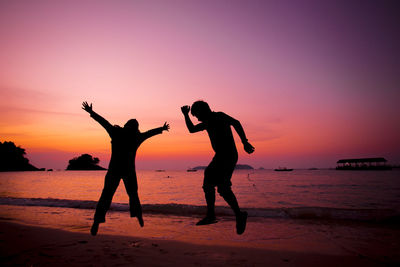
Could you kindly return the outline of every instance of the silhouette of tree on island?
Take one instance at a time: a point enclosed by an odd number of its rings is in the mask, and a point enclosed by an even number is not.
[[[87,154],[82,154],[81,156],[73,158],[74,159],[69,160],[69,164],[67,168],[67,170],[107,170],[97,164],[101,161],[97,157],[93,158],[91,155]]]
[[[203,189],[205,195],[207,206],[207,213],[206,217],[199,221],[196,225],[202,225],[211,224],[216,222],[215,210],[215,187],[217,187],[219,193],[230,206],[234,212],[236,217],[236,228],[237,234],[242,234],[245,230],[247,218],[247,212],[242,212],[239,207],[237,200],[231,188],[231,177],[236,165],[238,158],[238,154],[232,132],[231,125],[235,129],[243,144],[245,151],[250,154],[254,152],[254,147],[248,141],[244,131],[239,121],[222,112],[213,112],[205,101],[195,101],[192,106],[184,106],[180,108],[184,116],[186,125],[190,133],[206,130],[210,139],[212,147],[215,152],[213,159],[204,172]],[[195,126],[189,116],[190,109],[192,114],[201,122]]]
[[[105,128],[111,139],[111,144],[112,152],[110,161],[108,171],[105,177],[104,187],[100,198],[97,205],[93,224],[91,228],[91,235],[97,235],[99,224],[105,222],[105,216],[111,204],[113,196],[122,178],[124,182],[127,193],[129,197],[130,217],[137,217],[141,227],[144,226],[140,201],[138,195],[138,187],[135,166],[135,159],[137,150],[141,144],[147,139],[153,136],[169,130],[169,125],[165,122],[163,126],[142,133],[139,130],[139,125],[136,119],[131,119],[122,127],[117,125],[113,126],[105,119],[93,111],[92,104],[89,105],[86,101],[82,103],[82,108],[89,113],[92,118]]]
[[[0,142],[0,171],[38,171],[39,169],[29,163],[29,160],[25,156],[26,154],[25,149],[16,146],[13,142],[9,142],[5,141],[4,143]]]

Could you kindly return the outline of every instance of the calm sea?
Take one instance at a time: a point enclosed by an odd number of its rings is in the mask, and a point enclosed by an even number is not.
[[[270,170],[236,170],[232,178],[233,190],[237,197],[241,208],[246,209],[251,217],[299,219],[305,218],[312,219],[341,219],[365,221],[389,219],[400,214],[400,171],[396,170],[388,171],[348,171],[326,170],[295,170],[291,172],[277,172]],[[7,206],[53,207],[77,209],[93,210],[100,195],[106,171],[55,171],[53,172],[6,172],[0,173],[0,205]],[[139,194],[143,207],[144,213],[154,214],[184,216],[201,215],[205,210],[205,202],[202,187],[203,172],[167,171],[162,172],[150,171],[138,171]],[[128,212],[128,198],[122,181],[113,199],[111,210],[123,213]],[[222,198],[217,195],[217,215],[230,217],[232,213]]]

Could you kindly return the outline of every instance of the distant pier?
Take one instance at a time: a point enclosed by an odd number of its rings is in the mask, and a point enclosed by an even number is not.
[[[337,165],[336,169],[339,170],[388,170],[392,169],[390,165],[387,165],[387,161],[385,158],[379,157],[377,158],[369,158],[347,159],[341,159],[337,161]]]

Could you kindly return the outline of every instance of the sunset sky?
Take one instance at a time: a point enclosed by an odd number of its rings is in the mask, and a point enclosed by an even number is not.
[[[127,1],[61,1],[0,0],[0,141],[11,141],[24,148],[31,163],[38,167],[65,169],[69,159],[85,152],[100,158],[100,165],[107,166],[110,155],[110,140],[105,130],[80,108],[83,100],[93,103],[94,110],[114,124],[123,125],[128,119],[137,118],[141,131],[160,126],[166,121],[170,123],[170,130],[145,142],[140,148],[137,157],[137,169],[181,169],[206,164],[211,160],[213,153],[206,133],[188,134],[180,108],[200,99],[207,101],[213,110],[225,112],[240,121],[256,151],[251,155],[245,154],[238,137],[239,162],[257,167],[274,168],[281,166],[296,168],[321,167],[335,167],[337,159],[352,157],[384,157],[391,163],[400,163],[400,35],[399,4],[394,1],[200,1]]]

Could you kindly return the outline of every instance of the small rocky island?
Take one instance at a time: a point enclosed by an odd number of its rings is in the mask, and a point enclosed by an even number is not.
[[[107,170],[97,164],[100,162],[99,158],[95,157],[93,158],[91,155],[87,154],[82,154],[81,156],[73,158],[74,159],[69,160],[69,165],[68,165],[66,170]]]
[[[30,164],[28,159],[24,157],[26,154],[25,149],[15,145],[13,142],[9,142],[5,141],[4,143],[0,142],[0,171],[36,171],[43,170],[36,167]]]

